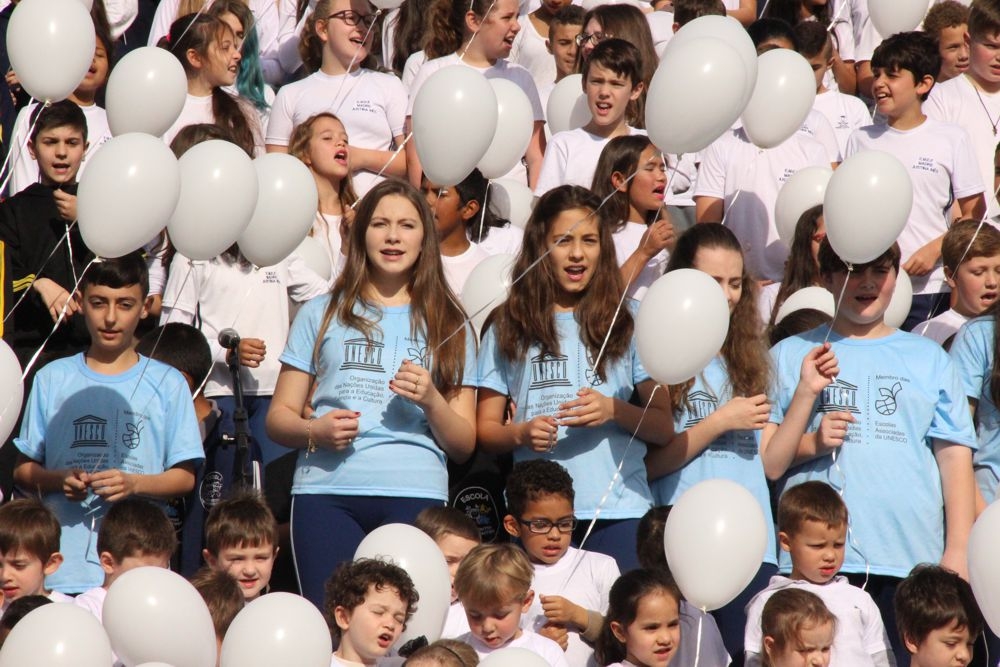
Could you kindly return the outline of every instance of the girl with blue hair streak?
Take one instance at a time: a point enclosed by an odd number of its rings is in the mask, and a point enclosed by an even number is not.
[[[217,0],[207,12],[230,26],[240,44],[241,59],[233,92],[237,94],[250,103],[258,113],[262,127],[266,127],[275,93],[265,82],[261,63],[260,44],[255,18],[248,6],[240,0]]]

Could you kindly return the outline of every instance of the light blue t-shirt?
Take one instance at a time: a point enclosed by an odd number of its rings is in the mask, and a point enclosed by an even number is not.
[[[304,450],[299,453],[292,494],[327,494],[359,496],[407,497],[447,500],[446,454],[433,440],[425,413],[417,404],[392,392],[388,385],[405,359],[426,366],[432,352],[424,339],[411,336],[410,306],[384,307],[370,346],[362,332],[344,326],[334,317],[325,333],[319,353],[319,369],[313,363],[314,346],[330,296],[322,296],[307,302],[297,314],[280,362],[317,377],[318,384],[311,403],[318,417],[336,408],[360,412],[358,436],[350,447],[338,452],[321,448],[307,456]],[[465,384],[471,386],[475,371],[475,338],[468,329],[465,333]]]
[[[856,417],[835,457],[827,455],[790,469],[783,480],[783,489],[810,480],[821,480],[840,490],[848,508],[852,530],[842,571],[863,574],[869,564],[871,574],[905,577],[918,562],[939,562],[944,550],[944,514],[940,472],[933,453],[933,438],[976,449],[975,436],[963,386],[947,353],[931,340],[898,330],[879,339],[850,339],[834,334],[829,338],[839,363],[840,374],[820,395],[807,430],[816,431],[824,412],[845,411]],[[779,342],[772,350],[776,371],[776,385],[770,421],[781,424],[798,382],[802,360],[809,351],[822,343],[827,330],[825,326]],[[790,569],[787,553],[781,553],[781,568]]]
[[[686,490],[700,482],[716,478],[732,480],[746,487],[757,500],[764,514],[768,536],[768,543],[763,562],[777,564],[775,533],[768,486],[759,452],[760,430],[735,430],[724,433],[681,469],[652,481],[650,485],[656,506],[673,505]],[[678,433],[694,426],[732,398],[731,387],[722,361],[716,356],[696,379],[689,391],[686,404],[674,419],[674,428]]]
[[[181,373],[166,365],[143,357],[132,367],[119,375],[104,375],[91,370],[81,354],[49,363],[37,373],[25,410],[21,430],[14,443],[24,455],[50,469],[79,469],[89,473],[112,469],[135,474],[157,474],[185,461],[202,461],[204,453],[189,386]],[[58,516],[61,526],[60,550],[65,562],[46,581],[48,588],[63,592],[80,592],[102,585],[104,577],[96,549],[97,531],[109,505],[93,493],[84,501],[71,501],[61,493],[48,493],[43,500]]]
[[[987,503],[993,502],[996,494],[996,480],[1000,478],[1000,412],[992,399],[990,387],[994,358],[994,336],[995,328],[993,316],[972,319],[960,328],[953,339],[950,354],[963,383],[966,397],[977,401],[976,420],[979,447],[974,456],[974,464],[977,469],[977,478],[982,478],[978,469],[985,468],[991,470],[993,483],[984,488]]]
[[[544,356],[535,345],[530,348],[526,358],[512,363],[503,358],[497,346],[495,329],[491,327],[484,334],[479,359],[478,386],[512,397],[516,407],[514,420],[525,423],[540,415],[554,415],[562,404],[576,399],[578,389],[589,387],[607,396],[628,401],[635,386],[649,378],[638,357],[634,337],[624,357],[606,365],[604,382],[593,375],[588,350],[582,343],[578,325],[572,312],[555,314],[561,354]],[[564,466],[573,479],[575,494],[575,514],[582,519],[592,519],[623,458],[622,470],[600,512],[600,519],[639,518],[651,507],[651,496],[647,481],[644,460],[647,445],[610,420],[599,427],[559,427],[556,445],[551,453],[538,453],[525,446],[514,449],[514,461],[548,458]]]

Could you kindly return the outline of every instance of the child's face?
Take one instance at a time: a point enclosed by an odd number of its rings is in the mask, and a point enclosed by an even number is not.
[[[457,570],[462,561],[469,552],[480,543],[458,535],[446,533],[435,542],[445,558],[449,571],[451,583],[451,602],[455,603],[458,598],[457,594],[454,588],[454,581]]]
[[[1000,283],[1000,255],[989,257],[982,256],[972,258],[960,264],[954,275],[948,277],[947,282],[956,295],[955,309],[965,316],[974,317],[982,314],[997,300]]]
[[[554,16],[559,10],[571,4],[571,0],[542,0],[541,5],[550,16]]]
[[[76,90],[83,93],[92,94],[101,88],[107,81],[109,70],[109,63],[107,53],[102,43],[98,40],[95,50],[95,53],[90,67],[84,78]]]
[[[16,599],[30,595],[41,595],[45,593],[44,584],[45,577],[55,572],[62,562],[62,557],[59,553],[53,554],[45,563],[39,557],[23,549],[17,549],[0,554],[0,584],[3,594],[3,602],[8,603]]]
[[[330,17],[323,22],[318,21],[316,27],[317,34],[324,43],[331,54],[346,67],[353,59],[356,65],[367,58],[375,31],[370,29],[366,21],[374,20],[374,15],[367,0],[336,0],[331,6]],[[348,25],[346,12],[353,12],[353,18],[358,20],[355,26]]]
[[[237,580],[246,601],[251,601],[259,597],[268,584],[270,579],[277,550],[272,544],[266,543],[261,545],[252,547],[243,545],[221,549],[218,555],[214,556],[206,550],[204,554],[206,561],[213,568],[224,571]]]
[[[743,291],[743,259],[741,253],[732,249],[716,247],[701,247],[696,252],[693,267],[709,275],[716,280],[724,292],[731,314],[742,297]]]
[[[969,43],[970,53],[969,70],[971,75],[979,82],[988,86],[1000,86],[1000,31],[976,38],[972,38]]]
[[[201,74],[206,83],[212,87],[231,86],[235,83],[241,58],[238,39],[228,26],[224,29],[220,29],[212,43],[210,43],[205,57],[201,59]]]
[[[134,333],[141,319],[147,315],[141,285],[135,284],[127,287],[117,288],[101,285],[87,284],[81,296],[81,306],[91,340],[91,351],[105,357],[112,357],[123,353],[132,347],[134,340]]]
[[[625,645],[628,661],[637,667],[664,667],[672,662],[680,641],[680,631],[679,608],[677,600],[664,592],[660,591],[646,595],[639,600],[636,616],[633,622],[624,628],[620,623],[612,621],[610,626],[616,638]]]
[[[828,526],[825,522],[805,520],[793,536],[783,532],[779,533],[781,548],[790,554],[792,562],[791,579],[805,580],[815,584],[824,584],[835,576],[842,566],[844,558],[847,529],[846,525]]]
[[[585,60],[589,59],[590,55],[597,44],[606,39],[613,37],[613,35],[604,33],[601,23],[595,18],[590,18],[582,29],[584,40],[580,45],[582,52],[582,59]]]
[[[582,31],[582,26],[578,25],[559,24],[553,29],[551,39],[546,41],[547,47],[554,58],[558,77],[564,77],[574,72],[578,49],[575,39]]]
[[[413,204],[403,196],[394,194],[382,197],[374,209],[373,214],[365,233],[366,251],[373,277],[391,279],[410,275],[420,256],[424,234],[423,227],[419,212]]]
[[[588,107],[592,117],[592,123],[599,128],[614,127],[623,122],[629,102],[638,98],[642,90],[642,83],[640,82],[634,86],[630,78],[616,73],[596,63],[589,65],[587,77],[584,83],[584,91],[587,97]]]
[[[834,637],[834,625],[830,621],[820,624],[813,623],[802,627],[798,637],[791,640],[784,650],[777,652],[774,646],[774,639],[770,637],[764,637],[764,649],[768,656],[772,667],[827,667],[830,663],[832,645]]]
[[[864,271],[840,272],[823,278],[824,286],[834,294],[840,294],[846,280],[847,284],[837,317],[843,317],[846,322],[858,325],[871,325],[882,321],[884,314],[890,303],[896,285],[896,271],[891,263],[885,262],[881,264],[867,267]]]
[[[170,553],[140,553],[126,556],[119,562],[108,552],[101,552],[100,557],[100,563],[106,575],[105,580],[105,587],[109,586],[119,577],[126,572],[141,567],[157,567],[165,569],[169,569]]]
[[[943,28],[939,34],[939,52],[942,59],[942,66],[940,72],[942,80],[951,79],[965,72],[969,68],[970,53],[969,46],[965,38],[967,26],[963,23],[962,25]]]
[[[874,76],[872,89],[878,111],[891,121],[920,111],[921,102],[920,97],[928,93],[933,84],[933,78],[928,76],[918,82],[910,70],[900,69],[890,71],[885,68],[877,68],[872,71]]]
[[[521,635],[520,622],[521,615],[528,611],[534,596],[532,590],[523,596],[516,596],[508,601],[491,605],[476,603],[463,602],[471,632],[475,636],[491,649],[497,649]]]
[[[309,141],[303,162],[316,174],[327,179],[342,181],[349,173],[349,137],[342,123],[338,120],[324,116],[316,119],[312,126],[312,136]]]
[[[637,166],[637,170],[628,187],[628,193],[631,205],[642,215],[661,208],[664,200],[667,180],[666,169],[663,158],[654,146],[650,145],[641,152]]]
[[[572,503],[563,495],[549,494],[525,503],[523,515],[518,518],[508,514],[503,521],[507,532],[518,538],[533,563],[554,564],[564,556],[569,547],[575,522]],[[549,523],[548,530],[542,533],[534,532],[530,525],[533,522]],[[565,532],[559,528],[560,524],[569,529]]]
[[[31,157],[37,161],[42,181],[45,185],[56,186],[75,182],[87,145],[81,130],[68,126],[60,126],[46,129],[39,132],[34,141],[29,141],[27,145]]]
[[[974,638],[970,634],[968,628],[958,626],[955,622],[950,625],[932,630],[918,646],[908,639],[903,639],[907,649],[911,654],[911,666],[916,667],[963,667],[970,663],[973,653]]]
[[[484,57],[490,61],[501,58],[507,58],[510,54],[515,37],[520,30],[518,19],[519,0],[495,0],[492,8],[483,20],[475,19],[478,29],[474,42],[478,42]]]
[[[386,654],[404,630],[408,604],[400,596],[399,592],[395,587],[387,586],[380,589],[371,584],[362,603],[350,611],[340,605],[334,610],[335,620],[342,632],[341,643],[338,654],[345,659],[370,664]]]
[[[427,202],[434,214],[436,227],[439,239],[443,241],[449,239],[452,235],[465,234],[465,222],[472,217],[478,207],[463,204],[458,190],[452,186],[441,186],[428,180],[425,176],[421,183],[421,189]]]
[[[547,242],[550,248],[549,261],[559,289],[561,293],[557,297],[557,303],[562,307],[570,308],[586,290],[595,272],[600,254],[600,236],[597,217],[593,215],[591,211],[583,209],[568,209],[559,213],[550,226]]]
[[[813,71],[815,79],[817,93],[823,88],[823,81],[827,72],[833,63],[831,56],[827,49],[823,49],[820,53],[807,60]]]

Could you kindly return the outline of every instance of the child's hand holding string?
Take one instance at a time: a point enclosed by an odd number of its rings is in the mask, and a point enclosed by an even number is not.
[[[822,345],[812,349],[803,359],[800,370],[800,379],[796,391],[803,391],[813,398],[817,396],[834,381],[839,372],[838,361],[830,343],[826,342]]]
[[[429,371],[422,366],[405,359],[394,377],[389,383],[390,390],[394,393],[410,400],[424,409],[428,408],[436,399],[443,399],[443,397],[434,385]]]
[[[77,218],[77,196],[56,188],[53,192],[54,200],[59,214],[62,219],[68,221],[75,221]]]
[[[520,444],[531,448],[535,453],[549,453],[556,447],[558,433],[558,424],[554,417],[545,415],[535,416],[532,420],[520,424],[521,431]]]
[[[593,427],[600,426],[614,419],[614,399],[604,395],[590,387],[584,387],[577,392],[578,398],[560,405],[556,418],[561,425],[569,427]]]
[[[110,502],[117,502],[135,493],[135,476],[116,469],[110,469],[97,472],[90,476],[89,486],[95,494]]]
[[[568,631],[566,627],[558,623],[550,622],[538,629],[538,634],[551,640],[556,642],[565,652],[568,648]]]
[[[32,282],[32,287],[40,296],[54,322],[57,321],[64,307],[66,310],[64,321],[76,313],[80,311],[80,303],[67,290],[54,281],[48,278],[41,277]]]
[[[74,501],[80,501],[85,500],[89,493],[88,488],[90,479],[88,473],[79,469],[73,469],[68,471],[66,476],[63,481],[63,492],[67,499]]]
[[[312,420],[309,432],[313,442],[316,446],[335,451],[340,451],[350,447],[359,432],[359,420],[361,413],[352,410],[342,409],[334,409]]]
[[[558,624],[563,626],[572,625],[582,630],[586,628],[588,623],[588,610],[576,604],[561,596],[555,595],[540,595],[539,599],[544,613],[549,622]]]
[[[817,430],[817,441],[824,447],[830,449],[834,449],[843,445],[849,426],[857,421],[855,417],[850,412],[842,411],[837,411],[824,414]]]
[[[771,407],[768,402],[766,394],[760,394],[750,397],[734,397],[722,406],[711,416],[722,424],[726,431],[735,430],[761,430],[769,421]]]

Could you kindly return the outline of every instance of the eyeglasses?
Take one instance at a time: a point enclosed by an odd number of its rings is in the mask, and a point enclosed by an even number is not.
[[[528,527],[531,532],[537,534],[548,534],[554,526],[559,532],[564,534],[571,533],[575,528],[578,521],[574,518],[566,518],[560,519],[554,522],[548,519],[536,519],[526,520],[522,518],[518,518],[519,523]]]
[[[575,42],[578,47],[581,47],[589,42],[593,42],[594,46],[603,41],[612,37],[612,35],[600,32],[596,32],[591,34],[580,32],[575,38]]]
[[[342,10],[329,15],[327,19],[337,19],[343,21],[347,26],[354,27],[361,23],[366,29],[371,27],[377,19],[377,14],[361,14],[352,10]]]

